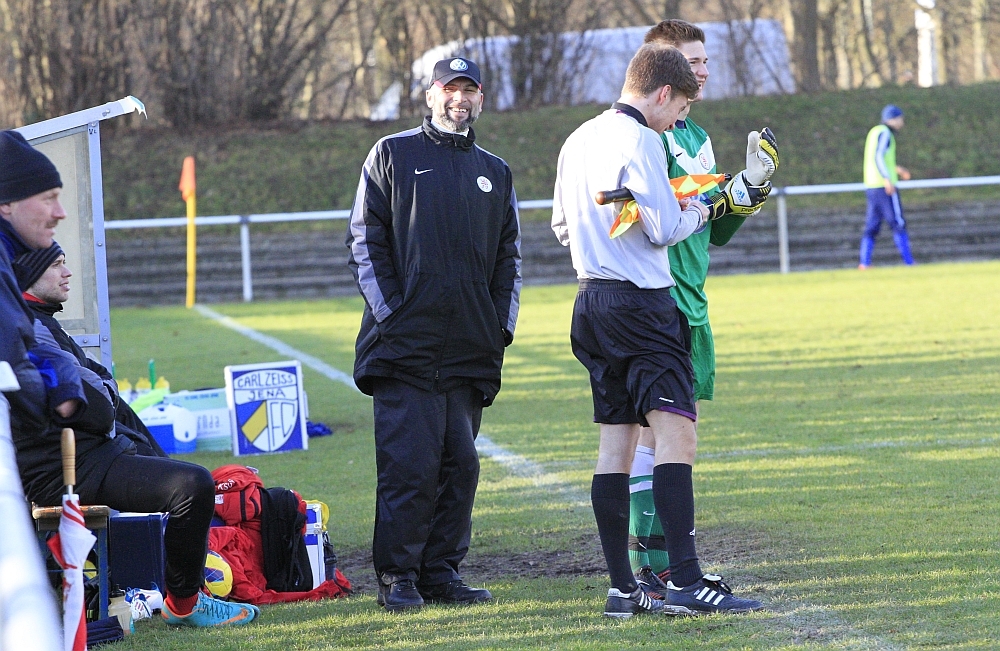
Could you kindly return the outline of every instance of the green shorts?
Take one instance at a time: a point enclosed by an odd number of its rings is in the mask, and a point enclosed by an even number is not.
[[[710,325],[707,321],[704,325],[691,326],[691,359],[694,372],[694,400],[712,400],[714,396],[715,358],[714,341]]]

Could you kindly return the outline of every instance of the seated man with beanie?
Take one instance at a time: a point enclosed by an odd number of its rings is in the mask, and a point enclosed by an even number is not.
[[[92,385],[83,382],[63,353],[36,343],[33,314],[20,294],[11,262],[29,252],[51,248],[56,225],[67,216],[59,201],[62,179],[52,162],[15,131],[1,131],[0,136],[0,301],[5,313],[0,325],[0,355],[12,365],[21,389],[9,394],[11,428],[19,473],[27,498],[42,506],[59,505],[63,491],[60,442],[63,427],[73,427],[76,433],[77,492],[83,504],[104,504],[121,511],[170,513],[164,536],[166,596],[162,613],[168,624],[201,627],[249,623],[260,613],[255,606],[220,601],[202,593],[208,532],[214,509],[214,482],[209,472],[200,466],[167,458],[139,456],[129,437],[117,435],[112,404]]]
[[[69,354],[83,382],[89,383],[109,401],[114,409],[116,433],[128,437],[136,445],[137,453],[144,456],[167,456],[145,425],[126,401],[121,399],[117,384],[106,367],[86,355],[83,350],[61,326],[55,315],[63,309],[63,303],[68,300],[70,288],[69,280],[73,274],[66,264],[65,254],[57,242],[50,247],[27,252],[15,259],[12,266],[24,300],[33,313],[35,319],[34,330],[37,343],[59,349]]]

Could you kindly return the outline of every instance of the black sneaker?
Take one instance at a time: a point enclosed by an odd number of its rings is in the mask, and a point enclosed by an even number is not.
[[[424,606],[424,601],[417,589],[413,580],[395,575],[385,574],[379,578],[379,588],[377,598],[377,604],[389,611],[393,611]]]
[[[615,588],[609,589],[603,616],[621,619],[627,619],[637,614],[676,615],[689,615],[693,613],[686,608],[666,604],[663,600],[651,598],[640,586],[631,594],[622,592]]]
[[[734,596],[729,586],[723,582],[721,576],[708,574],[692,585],[680,588],[668,581],[666,598],[667,604],[683,607],[696,612],[745,613],[763,609],[763,605],[760,601],[742,598]]]
[[[418,588],[420,594],[426,602],[432,603],[469,605],[493,600],[492,594],[486,589],[472,588],[459,579],[446,583],[429,586],[422,586]]]
[[[652,598],[663,600],[667,590],[667,586],[651,569],[650,565],[645,565],[636,571],[634,575],[639,586],[644,592]]]

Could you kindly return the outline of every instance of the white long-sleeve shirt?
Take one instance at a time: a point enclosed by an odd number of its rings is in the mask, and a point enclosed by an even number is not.
[[[700,212],[694,207],[682,212],[669,183],[665,150],[659,135],[630,116],[615,109],[610,109],[580,126],[568,137],[560,152],[554,193],[552,227],[561,244],[570,246],[573,264],[579,279],[625,280],[645,289],[666,288],[675,284],[670,274],[667,247],[686,238],[701,226]],[[623,187],[630,189],[639,207],[640,221],[613,240],[608,234],[622,204],[599,206],[594,200],[595,193]]]

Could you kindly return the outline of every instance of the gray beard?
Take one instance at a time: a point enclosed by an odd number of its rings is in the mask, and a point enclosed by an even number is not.
[[[467,118],[459,124],[447,116],[449,115],[445,111],[445,114],[440,116],[436,116],[436,119],[441,125],[454,132],[459,133],[467,131],[476,120],[478,116],[470,112]]]

